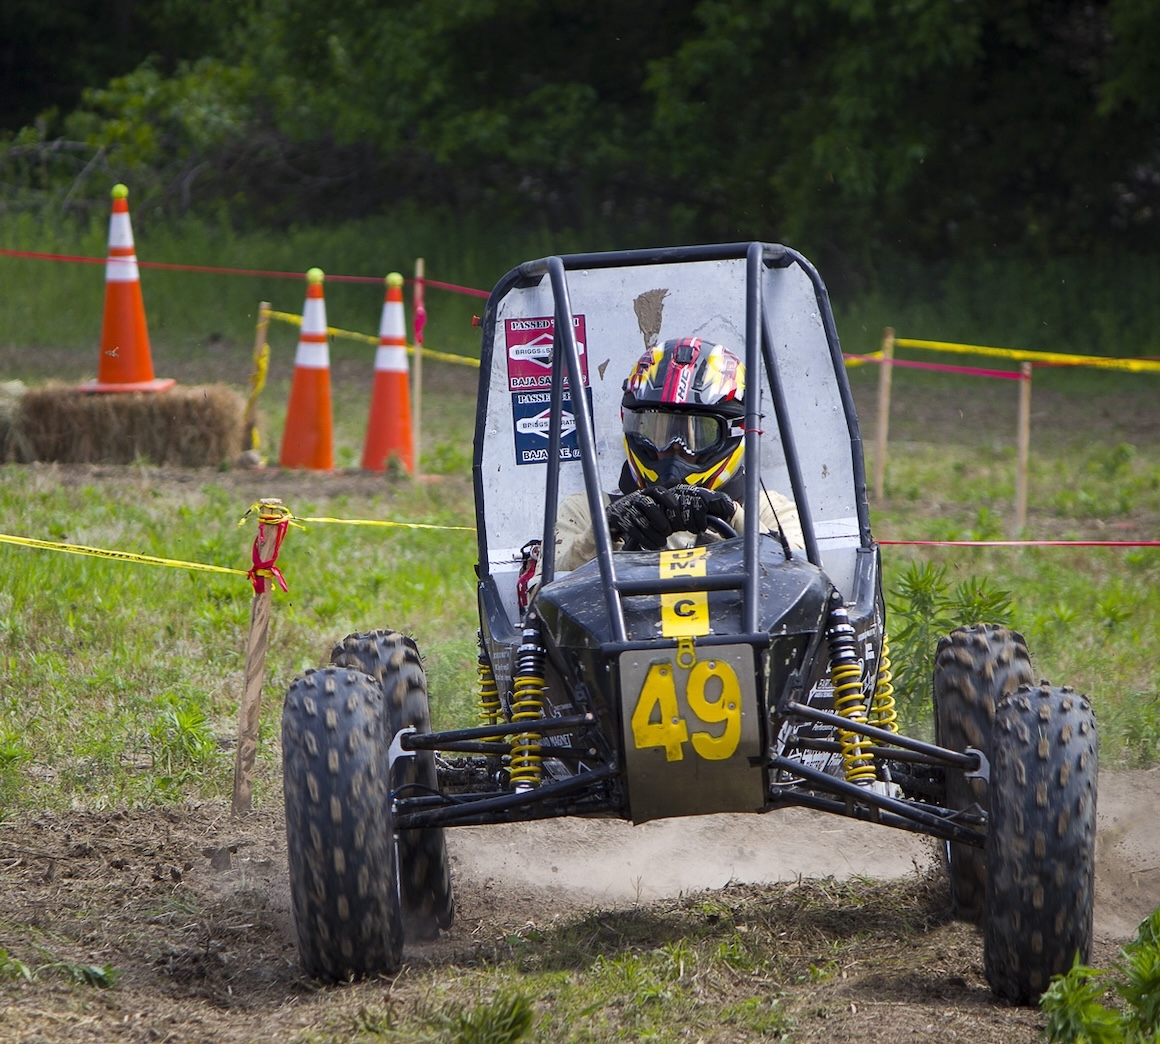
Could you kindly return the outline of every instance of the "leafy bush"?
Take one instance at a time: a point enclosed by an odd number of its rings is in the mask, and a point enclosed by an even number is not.
[[[1144,1044],[1160,1039],[1160,907],[1139,925],[1135,940],[1121,950],[1121,959],[1111,974],[1110,987],[1123,1001],[1122,1009],[1110,1008],[1100,1000],[1109,990],[1100,981],[1107,973],[1076,962],[1067,974],[1056,976],[1039,1003],[1048,1018],[1046,1030],[1049,1040],[1063,1044]]]

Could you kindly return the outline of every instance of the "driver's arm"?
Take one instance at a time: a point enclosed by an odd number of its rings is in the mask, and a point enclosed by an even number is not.
[[[588,507],[587,494],[580,492],[565,497],[560,503],[557,514],[557,528],[555,568],[560,571],[569,571],[597,557],[593,524]],[[603,503],[606,509],[611,498],[606,494],[602,494]]]
[[[776,533],[779,523],[791,548],[795,550],[804,550],[805,545],[798,511],[795,502],[775,490],[767,490],[760,503],[760,522],[762,530]],[[739,504],[731,523],[737,532],[744,532],[744,508]]]

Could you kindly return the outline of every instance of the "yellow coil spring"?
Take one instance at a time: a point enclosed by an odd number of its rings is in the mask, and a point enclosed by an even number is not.
[[[832,667],[831,676],[835,712],[850,720],[865,721],[865,714],[861,684],[861,670],[857,664],[839,664]],[[877,776],[871,753],[866,749],[870,744],[866,738],[856,733],[839,730],[838,736],[841,747],[845,777],[848,782],[860,784],[873,782]]]
[[[485,725],[496,725],[500,723],[501,705],[498,690],[490,662],[482,652],[477,663],[477,686],[479,710],[479,718]]]
[[[897,715],[894,694],[888,636],[884,635],[880,662],[875,691],[870,708],[870,724],[894,733],[898,733]]]
[[[511,743],[510,778],[514,787],[524,789],[538,787],[542,777],[540,733],[522,732],[513,735]],[[537,675],[521,675],[515,679],[512,709],[512,722],[537,719],[543,715],[543,691],[545,686],[544,677]]]

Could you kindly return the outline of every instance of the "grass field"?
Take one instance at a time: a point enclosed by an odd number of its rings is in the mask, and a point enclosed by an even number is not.
[[[18,804],[104,803],[224,791],[251,592],[243,577],[151,567],[3,546],[4,580],[0,590],[1,777]],[[421,469],[431,480],[418,482],[356,473],[369,400],[363,349],[339,344],[334,352],[336,476],[243,471],[162,473],[150,468],[63,469],[12,465],[3,471],[1,532],[244,569],[254,530],[237,528],[240,517],[261,496],[283,496],[295,515],[473,525],[469,478],[475,370],[437,362],[426,364]],[[1145,767],[1160,757],[1160,675],[1157,671],[1160,557],[1155,548],[940,548],[902,545],[884,547],[886,595],[900,622],[913,607],[900,592],[920,566],[943,611],[920,621],[917,638],[893,649],[902,705],[910,727],[922,732],[928,725],[928,661],[939,623],[954,624],[956,584],[1009,593],[1008,620],[1027,635],[1038,673],[1091,693],[1100,716],[1106,762]],[[331,643],[350,631],[389,624],[415,633],[428,659],[435,714],[444,724],[465,723],[473,712],[475,608],[473,582],[474,545],[464,532],[313,524],[291,531],[279,560],[292,588],[276,596],[264,723],[267,737],[276,733],[278,695],[297,672],[325,660]],[[873,529],[880,540],[1000,539],[1009,537],[1015,496],[1015,384],[902,370],[896,373],[885,495],[872,500]],[[1048,371],[1035,385],[1027,539],[1153,540],[1160,520],[1160,432],[1147,379]],[[157,351],[160,368],[187,383],[223,377],[244,390],[250,361],[241,346],[225,344],[167,367],[164,350]],[[27,352],[4,348],[0,368],[24,380],[82,378],[91,359],[73,350]],[[261,402],[263,447],[276,456],[291,371],[287,352],[278,352]],[[867,445],[874,446],[877,372],[864,366],[851,373]],[[266,743],[266,784],[276,784],[277,752]]]

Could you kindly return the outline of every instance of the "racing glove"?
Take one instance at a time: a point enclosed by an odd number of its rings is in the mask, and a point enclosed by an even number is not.
[[[729,522],[734,516],[736,505],[732,498],[722,492],[692,485],[680,485],[665,491],[667,495],[665,502],[666,510],[674,531],[685,531],[693,533],[703,533],[708,527],[708,518],[713,517]],[[676,505],[670,510],[669,504]]]
[[[668,537],[674,530],[668,513],[659,498],[668,492],[658,487],[636,490],[614,501],[608,509],[608,520],[610,532],[614,538],[624,540],[624,550],[659,550],[665,547]]]

